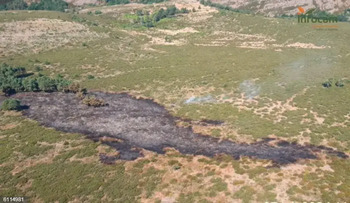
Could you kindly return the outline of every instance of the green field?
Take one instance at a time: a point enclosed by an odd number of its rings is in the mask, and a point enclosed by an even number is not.
[[[163,5],[124,5],[88,8],[76,14],[44,11],[0,11],[0,36],[6,46],[0,46],[0,62],[15,66],[23,66],[36,74],[40,66],[40,73],[54,76],[59,74],[92,90],[123,92],[152,99],[164,106],[175,116],[196,120],[206,119],[225,121],[224,126],[193,126],[194,131],[239,142],[253,142],[265,137],[272,137],[301,144],[323,145],[350,154],[350,56],[350,23],[338,22],[338,30],[317,30],[312,28],[312,24],[298,24],[296,18],[268,18],[257,15],[215,10],[197,3],[184,5],[197,11],[159,20],[152,29],[134,23],[135,9],[154,10]],[[119,161],[114,165],[104,165],[98,161],[99,153],[115,153],[112,149],[86,139],[81,134],[68,134],[45,128],[15,112],[0,112],[0,196],[27,196],[34,202],[100,202],[133,202],[137,201],[148,202],[238,202],[293,201],[350,202],[350,160],[322,154],[315,160],[304,160],[287,166],[269,168],[270,162],[243,157],[240,161],[224,156],[213,158],[185,155],[170,150],[164,155],[145,151],[146,156],[133,161]],[[24,41],[18,42],[14,34],[30,22],[37,23],[29,33],[25,33]],[[334,81],[332,87],[324,88],[321,84],[330,79]],[[62,33],[56,27],[60,22],[66,30]],[[335,81],[342,81],[345,87],[336,87]],[[103,14],[95,15],[96,9]]]

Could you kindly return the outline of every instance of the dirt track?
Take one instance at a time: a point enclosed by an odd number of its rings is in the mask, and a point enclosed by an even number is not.
[[[246,156],[270,160],[277,164],[284,164],[293,163],[300,159],[313,159],[317,158],[315,152],[321,151],[339,156],[343,158],[347,158],[346,154],[321,146],[305,146],[281,141],[275,146],[268,145],[271,140],[267,139],[253,144],[240,144],[226,140],[220,142],[219,139],[193,133],[190,128],[182,128],[175,125],[176,118],[172,117],[163,107],[150,100],[138,100],[127,94],[112,94],[95,92],[94,95],[99,98],[103,98],[109,105],[105,107],[96,108],[85,106],[76,98],[74,94],[56,93],[22,93],[14,95],[13,97],[21,100],[22,104],[30,107],[24,110],[24,115],[32,119],[36,120],[44,126],[51,127],[61,131],[68,132],[81,133],[86,135],[91,139],[97,141],[104,136],[109,138],[102,142],[117,149],[120,153],[119,159],[132,160],[142,155],[137,148],[142,148],[159,153],[164,153],[164,147],[172,147],[184,154],[189,154],[211,156],[218,154],[227,154],[237,158],[241,156]],[[103,156],[100,158],[111,162],[111,158]],[[0,96],[0,102],[5,98]],[[116,141],[118,139],[123,141]]]

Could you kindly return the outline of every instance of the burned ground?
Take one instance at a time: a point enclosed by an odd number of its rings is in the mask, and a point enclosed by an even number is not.
[[[237,143],[227,140],[222,140],[208,136],[193,133],[192,128],[185,128],[176,126],[176,119],[162,106],[150,100],[144,99],[136,99],[127,94],[114,94],[98,92],[91,93],[91,94],[106,101],[108,106],[97,108],[89,107],[80,103],[79,99],[74,94],[56,93],[22,93],[14,95],[13,97],[21,100],[22,104],[30,107],[24,110],[24,115],[32,119],[36,120],[44,126],[51,127],[61,131],[73,133],[81,133],[87,135],[91,140],[98,141],[113,147],[118,150],[120,159],[131,160],[135,159],[142,155],[139,148],[141,148],[159,153],[164,153],[164,148],[169,147],[174,148],[184,154],[204,155],[210,157],[220,154],[228,154],[238,159],[241,155],[260,159],[272,160],[275,164],[284,164],[293,163],[300,159],[317,159],[316,153],[322,151],[326,153],[335,155],[343,158],[347,158],[346,154],[339,152],[327,147],[310,145],[306,146],[282,141],[273,146],[270,143],[272,139],[266,139],[262,141],[251,144]],[[110,164],[113,158],[102,155],[100,160]],[[4,99],[3,96],[0,101]]]

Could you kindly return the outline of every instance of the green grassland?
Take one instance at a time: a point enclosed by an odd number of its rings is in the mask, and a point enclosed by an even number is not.
[[[38,19],[42,18],[55,19],[82,24],[91,31],[106,36],[87,41],[80,39],[55,48],[34,53],[5,55],[0,61],[15,66],[23,66],[36,73],[39,66],[42,74],[55,75],[62,74],[68,79],[78,82],[90,89],[129,93],[151,98],[163,105],[175,116],[197,120],[204,119],[225,121],[225,126],[210,130],[212,136],[226,138],[236,141],[254,141],[270,136],[301,143],[320,144],[350,153],[350,58],[349,23],[338,23],[338,30],[315,30],[308,24],[298,24],[295,18],[267,18],[250,14],[244,14],[227,11],[205,12],[203,7],[194,12],[160,20],[154,27],[148,29],[134,23],[134,8],[122,5],[115,6],[87,8],[93,13],[82,12],[78,14],[42,11],[32,11],[0,12],[0,23]],[[100,144],[84,139],[83,135],[63,133],[42,127],[35,122],[24,118],[16,113],[0,112],[0,168],[1,173],[0,195],[25,195],[37,202],[69,201],[86,202],[110,201],[127,202],[141,201],[158,202],[165,198],[180,202],[223,202],[227,200],[248,202],[255,201],[304,201],[343,202],[350,201],[350,161],[331,156],[280,168],[267,168],[268,162],[244,158],[238,161],[227,157],[212,158],[184,156],[172,151],[161,156],[150,152],[145,158],[130,162],[118,161],[116,165],[103,165],[98,160]],[[258,92],[252,100],[242,98],[242,84],[248,80]],[[210,102],[187,104],[184,102],[191,97],[204,97],[209,95],[215,100]],[[325,88],[321,85],[330,78],[343,81],[346,86]],[[197,32],[170,32],[190,28]],[[155,9],[153,5],[143,5],[142,9],[150,10]],[[198,17],[209,17],[204,20],[193,20]],[[99,10],[103,14],[95,15],[94,10]],[[157,43],[166,38],[171,41]],[[0,32],[6,32],[0,25]]]

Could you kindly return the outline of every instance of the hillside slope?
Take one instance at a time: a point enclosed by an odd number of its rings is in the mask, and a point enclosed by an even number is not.
[[[304,9],[317,8],[329,12],[333,13],[342,12],[350,7],[350,1],[344,0],[329,0],[331,1],[323,0],[255,0],[251,1],[241,0],[214,0],[211,2],[230,6],[236,9],[241,9],[254,11],[258,13],[263,13],[269,15],[267,16],[272,16],[286,14],[293,14],[293,15],[297,13],[297,7],[301,5]]]

